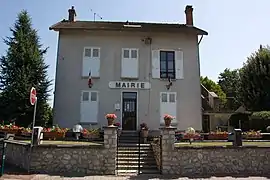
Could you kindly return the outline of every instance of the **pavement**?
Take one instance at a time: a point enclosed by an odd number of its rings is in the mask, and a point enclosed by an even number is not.
[[[254,180],[263,180],[270,179],[270,176],[266,177],[231,177],[227,176],[219,177],[192,177],[194,178],[188,177],[176,177],[178,176],[173,177],[158,175],[146,175],[126,176],[95,176],[75,177],[70,177],[58,176],[43,174],[29,174],[23,170],[14,167],[6,166],[4,175],[0,178],[0,180],[191,180],[189,179],[198,180],[235,180],[233,179],[242,180],[247,180],[245,179]]]

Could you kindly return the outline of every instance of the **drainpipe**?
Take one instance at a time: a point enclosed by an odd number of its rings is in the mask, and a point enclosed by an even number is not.
[[[200,76],[201,75],[200,68],[200,59],[199,46],[203,38],[203,35],[202,35],[199,40],[198,44],[197,45],[197,51],[198,61],[199,75]],[[198,85],[201,86],[201,83]],[[202,110],[202,106],[201,104],[201,108]],[[200,87],[199,87],[200,89],[202,88]],[[202,114],[203,116],[203,111]],[[200,78],[200,77],[199,76],[199,78]]]
[[[201,74],[200,71],[200,57],[199,50],[199,46],[203,38],[203,35],[202,35],[199,40],[199,41],[197,45],[197,51],[198,55],[197,53],[198,59],[199,72],[199,76]]]

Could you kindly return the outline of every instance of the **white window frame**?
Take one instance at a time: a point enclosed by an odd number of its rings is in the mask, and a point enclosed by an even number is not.
[[[125,59],[139,59],[139,49],[137,48],[122,48],[122,58]],[[131,54],[132,50],[136,50],[137,54],[137,56],[138,57],[134,58],[131,57],[132,53]],[[124,57],[124,51],[127,50],[129,51],[129,57],[128,58]]]
[[[94,47],[90,46],[92,47],[88,46],[86,47],[84,47],[83,53],[83,57],[84,59],[87,58],[85,59],[89,58],[94,59],[95,58],[100,59],[100,47]],[[86,56],[85,55],[85,50],[87,49],[91,49],[91,56],[90,57]],[[98,49],[98,53],[99,51],[98,56],[99,57],[93,57],[93,51],[94,49]]]
[[[168,101],[164,102],[162,101],[162,97],[160,100],[160,103],[177,103],[177,92],[160,92],[160,94],[161,98],[163,94],[166,94],[166,100]],[[170,94],[174,94],[175,97],[174,98],[175,101],[174,102],[170,102]]]

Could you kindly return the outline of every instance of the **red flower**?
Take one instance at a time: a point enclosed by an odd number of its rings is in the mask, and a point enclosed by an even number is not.
[[[169,119],[167,120],[172,120],[174,117],[168,114],[165,114],[164,117],[165,120]]]
[[[108,114],[104,117],[107,119],[116,119],[118,117],[114,114]]]

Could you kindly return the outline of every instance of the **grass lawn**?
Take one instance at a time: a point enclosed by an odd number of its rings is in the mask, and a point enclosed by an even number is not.
[[[72,141],[57,141],[47,140],[43,140],[43,143],[41,144],[48,144],[63,145],[103,145],[99,143],[90,142],[86,142]],[[29,143],[32,141],[28,140],[20,140],[21,142],[25,142]]]
[[[193,142],[191,145],[187,142],[182,142],[178,143],[175,143],[176,148],[177,147],[190,146],[194,146],[198,147],[203,146],[223,146],[232,145],[232,142]],[[270,147],[270,142],[243,142],[243,146],[253,146],[266,147]]]

